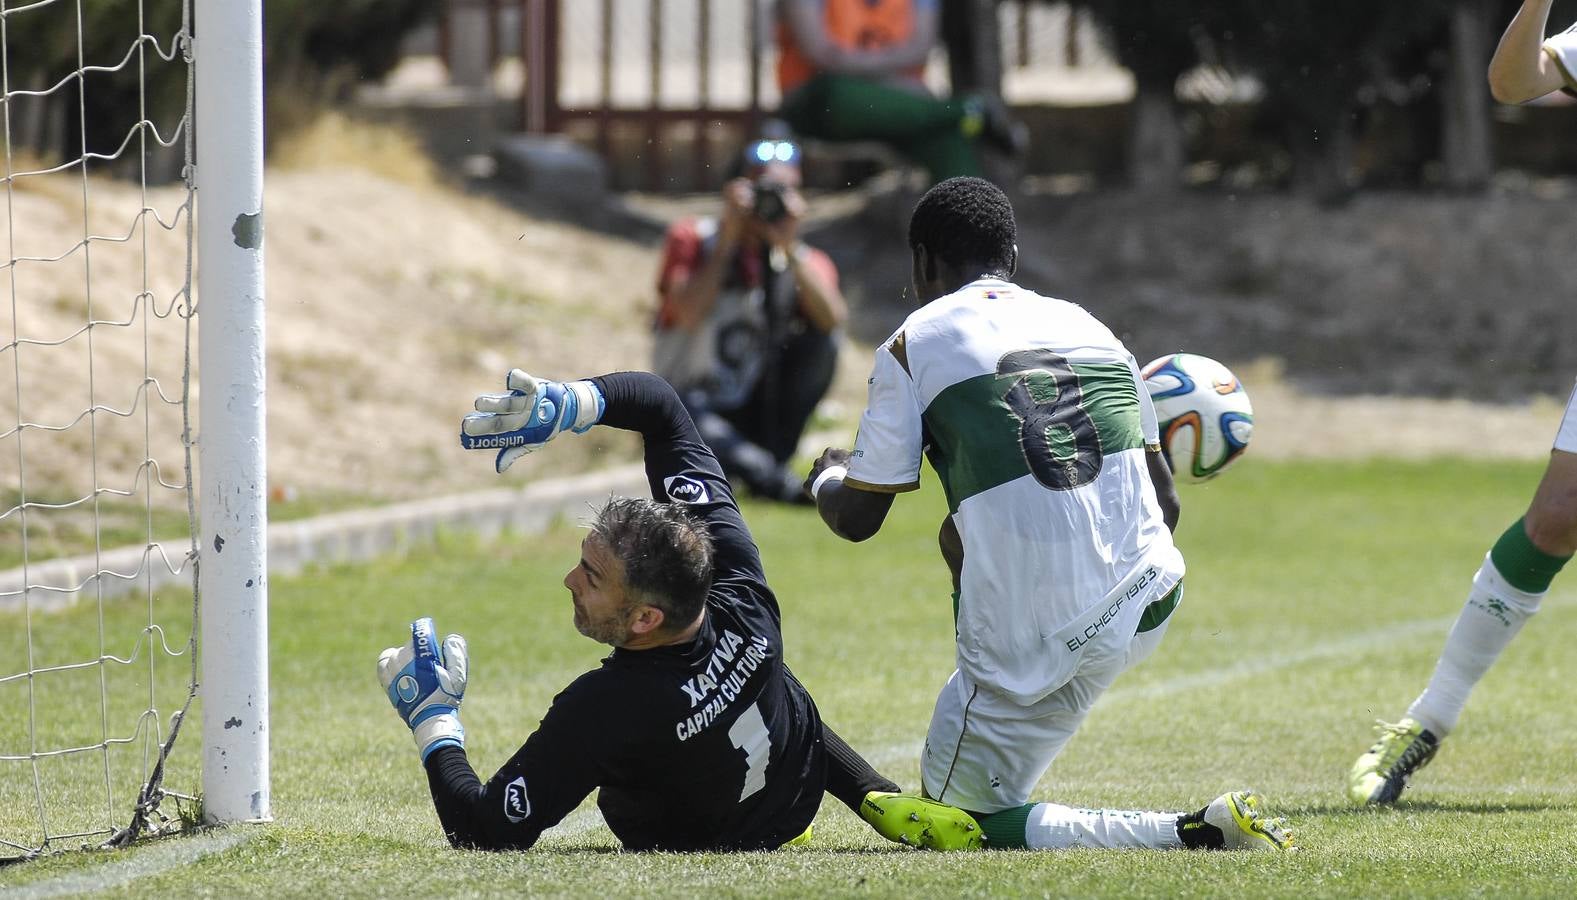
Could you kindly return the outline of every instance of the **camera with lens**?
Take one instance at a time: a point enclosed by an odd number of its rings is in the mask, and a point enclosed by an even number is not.
[[[764,180],[754,184],[754,200],[753,213],[755,217],[768,224],[775,224],[788,215],[786,196],[790,189],[788,185],[773,180]]]

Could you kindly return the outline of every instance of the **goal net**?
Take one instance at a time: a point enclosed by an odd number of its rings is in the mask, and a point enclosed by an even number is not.
[[[193,282],[198,232],[198,90],[203,76],[195,60],[194,22],[215,5],[242,1],[147,0],[0,0],[0,124],[3,134],[0,293],[9,327],[0,350],[0,724],[0,860],[16,860],[53,850],[129,842],[140,834],[173,829],[203,813],[205,737],[195,702],[212,660],[200,660],[199,573],[204,563],[196,535],[210,530],[198,518],[201,461],[196,456],[198,299],[208,293]],[[267,818],[266,765],[255,815],[207,815],[207,819]],[[249,731],[266,726],[266,693],[257,693],[265,711]],[[249,300],[261,306],[261,281]]]

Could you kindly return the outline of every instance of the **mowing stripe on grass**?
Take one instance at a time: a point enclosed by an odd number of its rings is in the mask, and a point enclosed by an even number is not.
[[[1406,639],[1432,632],[1443,632],[1453,624],[1459,613],[1454,612],[1448,616],[1411,620],[1331,641],[1312,645],[1300,651],[1254,658],[1229,665],[1176,676],[1159,683],[1130,688],[1118,686],[1106,692],[1097,702],[1098,707],[1127,702],[1155,699],[1220,686],[1238,679],[1259,676],[1275,671],[1315,662],[1361,654]],[[923,742],[907,741],[887,745],[863,755],[877,768],[917,760],[923,748]],[[1550,612],[1565,613],[1575,607],[1570,603],[1549,603],[1570,598],[1552,593],[1540,609],[1547,616]]]
[[[2,900],[37,900],[122,887],[138,879],[161,874],[175,868],[188,865],[208,855],[228,850],[255,836],[258,832],[254,826],[244,826],[196,836],[157,842],[127,858],[114,861],[87,871],[74,872],[5,890],[0,890]]]
[[[1257,677],[1273,671],[1331,659],[1357,655],[1426,633],[1444,631],[1454,622],[1457,614],[1405,621],[1364,633],[1310,646],[1301,651],[1260,658],[1179,676],[1158,684],[1126,689],[1119,686],[1108,692],[1100,702],[1107,704],[1153,699],[1219,686],[1241,678]],[[906,740],[888,744],[864,754],[873,767],[880,769],[918,760],[923,748],[922,740]],[[572,813],[551,829],[545,836],[575,838],[606,826],[599,810],[595,806]],[[1577,795],[1577,789],[1562,785],[1539,785],[1534,792],[1554,796]],[[1572,609],[1572,603],[1548,606],[1545,611]],[[1327,787],[1323,784],[1302,787],[1307,792]],[[1553,594],[1550,599],[1563,599]]]
[[[1262,655],[1222,667],[1180,675],[1160,683],[1131,688],[1119,687],[1108,692],[1101,700],[1106,703],[1153,699],[1222,685],[1240,678],[1263,675],[1269,672],[1335,658],[1357,655],[1426,633],[1446,631],[1457,619],[1460,609],[1447,616],[1406,621],[1274,656]],[[1572,604],[1555,602],[1567,598],[1551,593],[1540,607],[1546,622],[1552,613],[1559,615],[1573,609]]]
[[[1456,617],[1452,616],[1408,621],[1367,633],[1311,646],[1301,651],[1271,657],[1267,656],[1170,678],[1160,683],[1131,688],[1119,686],[1107,691],[1097,702],[1098,707],[1119,703],[1153,699],[1218,686],[1242,678],[1259,676],[1269,672],[1320,660],[1358,654],[1417,634],[1447,629]],[[864,755],[874,766],[889,765],[918,759],[923,742],[907,741],[887,745]]]
[[[1178,675],[1163,682],[1129,688],[1117,687],[1104,694],[1100,702],[1110,704],[1153,699],[1215,687],[1243,678],[1260,676],[1275,671],[1330,659],[1357,655],[1426,633],[1444,631],[1455,621],[1457,614],[1448,616],[1407,621],[1332,641],[1312,645],[1300,650],[1271,655],[1262,653],[1226,666]]]

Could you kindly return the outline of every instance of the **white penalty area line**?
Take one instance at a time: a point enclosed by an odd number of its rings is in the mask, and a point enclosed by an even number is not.
[[[1362,634],[1310,646],[1296,652],[1259,656],[1225,666],[1179,675],[1156,683],[1130,688],[1121,687],[1121,682],[1097,699],[1095,707],[1099,709],[1126,702],[1149,700],[1216,687],[1241,679],[1260,676],[1275,671],[1324,660],[1359,654],[1422,634],[1445,630],[1455,621],[1456,615],[1403,622]],[[923,748],[923,740],[890,744],[863,755],[875,768],[917,760]]]
[[[1179,675],[1161,682],[1131,688],[1115,687],[1096,702],[1100,705],[1152,699],[1219,686],[1236,680],[1321,661],[1358,655],[1428,633],[1447,631],[1460,615],[1460,608],[1446,616],[1406,621],[1330,641],[1311,645],[1301,650],[1274,653],[1264,652],[1227,666]],[[1573,609],[1569,593],[1552,592],[1540,604],[1540,613],[1532,620],[1536,628],[1539,620],[1566,613]],[[1223,641],[1223,652],[1230,652],[1231,643]]]
[[[1128,701],[1147,700],[1214,687],[1240,679],[1259,676],[1269,672],[1333,658],[1355,655],[1425,633],[1445,630],[1457,618],[1454,614],[1450,616],[1403,622],[1359,635],[1308,647],[1298,652],[1259,657],[1222,667],[1178,676],[1156,684],[1128,689],[1119,686],[1107,692],[1097,702],[1098,707]],[[923,746],[923,739],[892,743],[861,754],[877,769],[912,762],[919,759]],[[547,832],[544,836],[577,837],[604,826],[600,812],[595,807],[573,813]]]
[[[1155,683],[1129,688],[1118,686],[1106,692],[1097,702],[1097,706],[1165,697],[1224,685],[1240,679],[1254,677],[1315,662],[1358,655],[1428,633],[1444,631],[1453,624],[1458,615],[1403,622],[1337,640],[1316,644],[1291,652],[1261,652],[1227,666],[1183,674]],[[1223,651],[1230,652],[1235,640],[1222,641]]]
[[[1250,678],[1311,663],[1358,655],[1426,634],[1445,632],[1457,618],[1460,610],[1449,615],[1406,621],[1331,641],[1312,645],[1296,652],[1260,656],[1229,665],[1182,675],[1154,684],[1131,688],[1115,687],[1097,701],[1097,706],[1153,699],[1220,686],[1244,678]],[[909,740],[889,744],[861,754],[878,770],[919,760],[924,740]],[[594,806],[573,813],[546,832],[543,836],[574,838],[606,826],[599,810]],[[1569,601],[1575,598],[1552,593],[1540,610],[1545,614],[1577,608]],[[1565,794],[1565,789],[1551,787],[1548,793]]]
[[[1401,622],[1334,640],[1310,645],[1298,651],[1270,654],[1264,653],[1224,666],[1178,675],[1156,683],[1124,688],[1120,682],[1096,701],[1096,709],[1127,702],[1152,700],[1222,686],[1241,679],[1255,677],[1312,663],[1355,656],[1428,634],[1446,632],[1460,614],[1460,609],[1449,615]],[[863,755],[877,768],[918,760],[923,748],[923,741],[911,741],[883,746]],[[1577,608],[1570,593],[1552,591],[1541,605],[1539,618],[1563,614]]]
[[[258,833],[256,827],[240,826],[225,829],[215,833],[158,841],[140,850],[135,850],[131,856],[83,871],[69,873],[40,881],[0,890],[0,900],[37,900],[119,888],[137,880],[191,864],[209,855],[231,849],[250,839]]]

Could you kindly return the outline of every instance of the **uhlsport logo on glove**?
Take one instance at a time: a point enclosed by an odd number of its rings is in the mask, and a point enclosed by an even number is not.
[[[491,437],[469,437],[463,436],[462,441],[465,449],[494,449],[514,447],[527,443],[530,439],[519,433],[510,433]]]
[[[462,442],[466,449],[484,449],[509,448],[532,442],[532,438],[518,430],[491,437],[472,437],[468,442],[462,436]],[[523,424],[520,428],[540,427],[554,422],[558,414],[558,408],[550,398],[543,396],[536,405],[533,416],[536,421]]]
[[[689,504],[701,504],[709,501],[709,493],[705,485],[698,480],[688,476],[676,475],[665,479],[664,486],[670,498],[677,502]]]
[[[401,700],[406,703],[414,702],[418,698],[419,687],[415,678],[411,675],[402,675],[396,686],[397,691]]]
[[[504,797],[504,808],[506,817],[510,822],[518,824],[524,821],[530,814],[530,803],[527,793],[525,780],[523,776],[516,778],[506,786]]]

